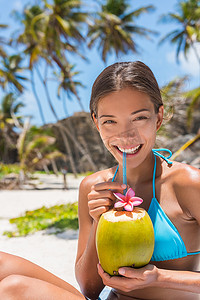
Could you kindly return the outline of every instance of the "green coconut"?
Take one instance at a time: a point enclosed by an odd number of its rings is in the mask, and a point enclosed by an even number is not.
[[[153,254],[154,246],[154,231],[152,222],[147,212],[142,208],[136,207],[131,211],[117,211],[113,209],[101,215],[98,225],[96,235],[96,244],[99,261],[104,271],[111,275],[118,275],[118,269],[125,266],[139,268],[148,264]]]

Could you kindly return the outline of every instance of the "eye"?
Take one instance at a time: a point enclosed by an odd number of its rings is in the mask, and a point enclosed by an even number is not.
[[[103,124],[110,124],[117,123],[115,121],[111,120],[107,120],[102,123]]]
[[[146,116],[139,116],[135,118],[134,121],[138,121],[148,119]]]

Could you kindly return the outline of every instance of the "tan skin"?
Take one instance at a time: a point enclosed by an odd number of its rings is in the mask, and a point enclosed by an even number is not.
[[[46,270],[31,262],[20,257],[12,255],[2,252],[0,252],[0,299],[11,300],[67,300],[77,300],[86,299],[83,295],[72,286],[63,280],[57,277]]]
[[[112,287],[113,289],[109,296],[108,300],[144,299],[199,299],[200,289],[200,275],[198,267],[200,254],[178,259],[160,262],[152,262],[143,268],[137,269],[124,267],[119,270],[122,276],[111,276],[104,272],[99,264],[95,244],[95,235],[98,222],[101,214],[110,209],[116,200],[112,191],[123,192],[122,161],[122,153],[115,147],[128,148],[138,146],[138,142],[143,145],[137,154],[127,156],[127,172],[128,186],[133,188],[137,196],[144,198],[141,207],[148,210],[152,197],[152,177],[154,161],[151,149],[153,148],[157,131],[161,125],[163,117],[163,107],[159,107],[159,112],[155,113],[154,106],[148,95],[130,88],[126,88],[117,92],[113,92],[101,99],[98,104],[98,114],[94,121],[105,145],[119,163],[119,169],[115,182],[111,182],[116,167],[98,172],[85,178],[80,185],[79,202],[79,224],[80,228],[76,266],[76,277],[84,294],[91,299],[96,299],[105,285]],[[200,171],[190,166],[176,162],[170,167],[161,159],[157,157],[156,184],[156,196],[162,208],[179,231],[188,252],[200,251]]]

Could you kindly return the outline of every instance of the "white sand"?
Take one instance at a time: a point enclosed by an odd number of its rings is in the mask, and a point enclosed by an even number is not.
[[[44,205],[48,207],[58,204],[64,204],[70,202],[76,202],[78,199],[78,187],[83,177],[76,179],[71,175],[67,175],[67,180],[69,189],[66,191],[62,190],[63,185],[61,176],[57,177],[53,175],[48,176],[40,175],[40,180],[45,183],[39,185],[41,190],[6,191],[0,191],[0,251],[4,251],[13,254],[21,256],[43,267],[54,274],[65,280],[77,288],[78,288],[74,273],[74,266],[77,248],[78,231],[68,230],[61,234],[53,235],[42,231],[26,237],[8,238],[2,235],[4,231],[13,229],[13,225],[9,223],[9,218],[20,216],[27,210],[33,210],[41,207]]]

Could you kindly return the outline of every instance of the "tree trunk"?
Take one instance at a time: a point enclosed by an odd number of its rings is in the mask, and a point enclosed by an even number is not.
[[[62,128],[60,127],[58,127],[59,130],[63,140],[67,154],[68,154],[70,163],[73,173],[76,179],[77,177],[77,173],[75,165],[73,158],[73,157],[70,147],[69,143],[65,134],[64,133]]]
[[[48,167],[46,164],[42,164],[42,166],[44,170],[47,174],[50,174]]]
[[[48,103],[53,114],[57,122],[58,120],[59,122],[59,119],[55,110],[53,106],[53,104],[51,100],[47,86],[47,84],[46,79],[43,79],[41,74],[38,68],[36,68],[37,74],[38,72],[38,77],[39,77],[44,87],[45,92],[47,99]]]
[[[52,58],[54,61],[62,71],[65,75],[66,76],[68,77],[71,85],[72,86],[74,95],[75,95],[82,110],[82,111],[86,111],[85,110],[82,103],[80,98],[77,93],[75,85],[72,79],[72,77],[70,73],[71,72],[67,70],[66,66],[64,66],[57,56],[53,55],[52,54]],[[67,64],[69,65],[68,61]]]
[[[88,161],[93,171],[96,172],[97,170],[96,166],[93,161],[91,157],[79,143],[66,126],[65,127],[59,122],[58,124],[54,124],[57,126],[62,128],[63,130],[74,143],[74,145],[78,148],[82,155],[84,155]]]
[[[66,150],[69,155],[69,157],[72,169],[75,176],[76,176],[77,172],[75,166],[68,141],[64,133],[64,131],[67,135],[67,136],[71,138],[75,145],[79,150],[87,159],[91,166],[93,171],[97,171],[97,170],[96,166],[93,161],[89,154],[85,152],[85,150],[80,145],[77,141],[75,137],[71,134],[69,130],[60,123],[59,125],[57,122],[56,126],[58,126],[64,142]],[[40,79],[44,86],[44,88],[49,105],[56,120],[59,121],[58,117],[53,107],[53,106],[49,93],[46,83],[46,79],[43,79],[41,74],[40,73],[39,69],[36,68],[38,75]]]
[[[81,143],[85,149],[85,150],[87,154],[87,156],[88,154],[90,158],[91,156],[91,155],[87,144],[83,136],[79,137],[81,138]],[[91,167],[93,167],[93,171],[96,171],[96,165],[94,170],[94,166]],[[94,165],[93,159],[92,161],[93,165]]]
[[[198,52],[193,42],[192,41],[191,39],[191,45],[197,59],[199,64],[199,69],[200,67],[200,55],[199,57]]]
[[[53,167],[53,172],[54,172],[57,177],[58,175],[58,171],[56,163],[54,159],[51,159],[52,169]]]
[[[50,174],[48,167],[46,163],[42,162],[42,166],[44,170],[47,174]],[[37,157],[41,160],[42,159],[42,155],[40,151],[35,152],[37,153]]]
[[[31,80],[32,90],[36,100],[40,115],[41,119],[43,124],[46,124],[42,108],[39,97],[38,97],[35,87],[34,77],[33,70],[30,70],[31,76]]]
[[[71,166],[73,172],[75,177],[77,177],[77,173],[75,165],[71,151],[68,141],[64,133],[63,128],[58,127],[61,134],[65,147],[67,154],[69,155],[69,159]],[[39,69],[36,69],[39,77],[41,81],[43,84],[45,92],[47,99],[48,102],[52,112],[57,122],[59,121],[59,119],[53,107],[53,106],[46,83],[46,79],[43,79],[41,74],[40,73]]]

